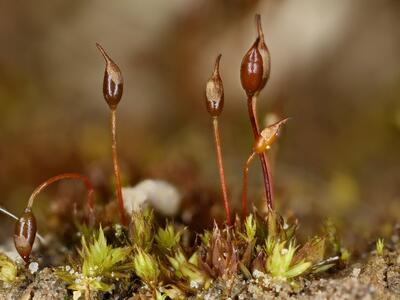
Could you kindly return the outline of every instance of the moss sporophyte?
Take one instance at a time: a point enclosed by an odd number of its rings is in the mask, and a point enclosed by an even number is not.
[[[222,112],[224,104],[224,92],[223,83],[219,71],[219,67],[221,56],[222,55],[218,55],[214,66],[214,70],[211,76],[206,85],[206,90],[205,94],[206,104],[207,111],[208,111],[212,118],[213,129],[216,149],[218,166],[220,178],[223,201],[224,206],[226,215],[226,221],[228,225],[231,225],[231,220],[229,202],[227,193],[227,189],[225,179],[225,173],[223,163],[222,155],[220,134],[219,132],[218,117]]]
[[[261,16],[256,14],[256,23],[258,36],[253,44],[242,59],[240,71],[240,77],[242,86],[247,96],[247,104],[249,117],[255,141],[259,138],[260,131],[257,119],[257,101],[259,94],[265,86],[270,76],[271,62],[269,51],[265,43],[261,22]],[[265,153],[259,154],[263,171],[265,190],[268,208],[271,210],[273,209],[273,191],[272,180],[267,157]]]
[[[103,56],[106,63],[103,82],[103,95],[110,109],[110,122],[112,142],[112,158],[114,170],[116,192],[118,200],[119,211],[122,224],[127,225],[128,221],[125,212],[123,200],[119,165],[117,151],[116,128],[116,110],[122,96],[123,90],[123,79],[121,70],[114,62],[99,43],[95,44]]]
[[[27,264],[29,259],[35,239],[37,231],[36,219],[33,213],[32,208],[34,201],[40,192],[50,185],[58,181],[68,179],[75,179],[83,182],[87,190],[87,212],[89,224],[93,225],[95,221],[95,215],[93,193],[93,187],[90,181],[86,176],[76,173],[65,173],[50,178],[41,184],[34,190],[29,199],[23,214],[17,221],[15,225],[14,236],[14,241],[15,247],[19,254]]]

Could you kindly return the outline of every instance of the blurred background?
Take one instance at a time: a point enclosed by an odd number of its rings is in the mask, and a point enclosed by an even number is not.
[[[107,202],[113,198],[109,124],[109,111],[102,95],[104,63],[94,44],[100,42],[122,70],[125,80],[124,95],[118,108],[118,145],[124,185],[133,185],[144,178],[159,178],[173,183],[185,197],[184,206],[191,211],[191,226],[199,227],[223,216],[210,118],[205,109],[204,90],[217,54],[222,53],[221,74],[225,88],[225,108],[220,120],[223,148],[230,198],[235,209],[239,208],[242,167],[252,147],[252,136],[247,114],[245,95],[240,85],[239,70],[242,57],[256,38],[254,14],[261,13],[266,41],[272,57],[271,77],[259,100],[259,120],[264,125],[279,117],[292,117],[271,154],[277,208],[284,215],[294,214],[299,218],[303,235],[316,234],[325,218],[332,218],[342,230],[347,243],[366,242],[377,235],[388,235],[391,227],[400,216],[400,1],[340,0],[335,1],[307,0],[300,1],[278,0],[253,1],[249,0],[89,1],[53,1],[35,2],[1,1],[0,6],[0,192],[0,205],[19,215],[34,187],[46,179],[59,173],[75,171],[87,174],[96,184],[98,201]],[[37,203],[39,219],[48,217],[54,209],[52,198],[84,200],[84,190],[76,183],[63,183],[46,191]],[[261,210],[264,202],[261,169],[257,160],[251,168],[250,196]],[[3,235],[12,221],[0,216]]]

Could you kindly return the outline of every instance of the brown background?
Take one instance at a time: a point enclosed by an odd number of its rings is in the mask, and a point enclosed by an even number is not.
[[[296,1],[177,1],[53,1],[1,1],[0,6],[0,192],[0,204],[18,214],[35,186],[50,176],[67,171],[79,171],[90,175],[98,188],[100,199],[110,197],[111,172],[107,107],[102,97],[101,88],[104,64],[95,46],[95,41],[101,43],[122,69],[125,81],[124,95],[118,110],[119,148],[124,182],[131,185],[143,178],[154,177],[166,179],[176,184],[184,194],[196,188],[214,190],[218,196],[218,182],[210,123],[203,101],[204,85],[211,72],[213,61],[218,53],[222,53],[221,72],[225,87],[225,109],[221,117],[223,148],[232,202],[238,202],[241,186],[241,168],[251,148],[251,133],[247,117],[244,94],[240,87],[239,70],[241,58],[255,39],[254,13],[261,13],[266,39],[272,58],[271,78],[259,100],[259,118],[264,119],[268,113],[293,117],[274,151],[274,174],[278,206],[281,212],[293,211],[303,222],[303,227],[315,232],[320,221],[331,216],[343,227],[350,225],[353,230],[347,233],[360,239],[370,232],[382,234],[400,217],[400,38],[400,5],[398,1],[345,0],[331,1],[310,0]],[[255,200],[263,196],[258,162],[251,170],[251,194]],[[70,192],[76,185],[68,184],[49,190],[42,203],[58,194]],[[75,197],[83,197],[79,188]],[[11,223],[2,217],[4,224]]]

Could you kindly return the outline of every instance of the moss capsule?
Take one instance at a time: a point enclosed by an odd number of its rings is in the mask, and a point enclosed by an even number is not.
[[[220,115],[223,109],[224,103],[224,94],[223,83],[219,71],[219,66],[220,60],[222,55],[220,53],[216,59],[213,72],[211,76],[206,85],[205,97],[206,101],[206,106],[207,110],[212,117],[216,117]]]
[[[14,242],[16,250],[26,263],[30,262],[29,261],[30,253],[31,253],[36,234],[37,230],[36,220],[31,210],[32,209],[27,208],[17,222],[16,222],[14,234]]]
[[[261,19],[260,15],[256,15],[256,21],[258,34],[257,38],[245,55],[242,60],[240,72],[240,77],[242,86],[246,93],[248,97],[251,97],[258,94],[265,86],[270,74],[270,55],[267,47],[264,40],[264,36],[261,25]]]
[[[121,70],[119,68],[109,56],[104,49],[100,44],[96,43],[97,47],[103,56],[105,60],[106,64],[103,83],[103,93],[104,97],[110,108],[110,109],[115,110],[117,106],[121,99],[123,91],[123,79]]]

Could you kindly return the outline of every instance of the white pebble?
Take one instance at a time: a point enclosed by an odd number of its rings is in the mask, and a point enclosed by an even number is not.
[[[36,273],[38,271],[39,265],[37,262],[32,262],[30,263],[28,268],[31,273],[32,274]]]

